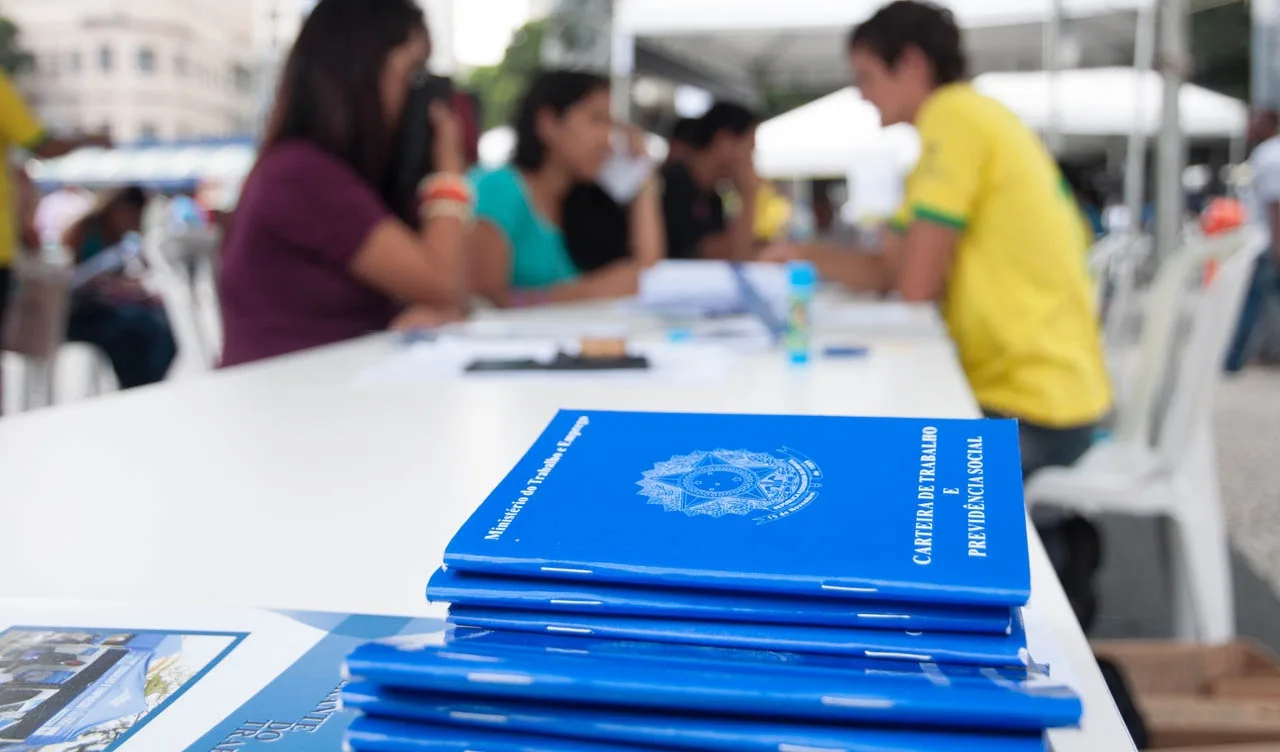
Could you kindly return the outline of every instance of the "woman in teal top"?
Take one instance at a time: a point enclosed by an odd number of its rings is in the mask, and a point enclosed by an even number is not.
[[[656,192],[647,186],[633,201],[630,210],[631,258],[582,275],[569,256],[562,229],[565,200],[576,184],[594,181],[611,154],[614,125],[610,115],[609,86],[607,79],[583,72],[555,71],[541,74],[525,96],[516,118],[517,144],[513,162],[505,168],[474,173],[477,221],[468,239],[472,291],[503,307],[635,295],[640,268],[663,256],[663,232]]]

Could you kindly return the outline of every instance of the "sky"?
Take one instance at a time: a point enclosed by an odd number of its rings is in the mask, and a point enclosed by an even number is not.
[[[514,32],[530,19],[531,0],[455,0],[453,6],[455,33],[455,51],[459,65],[470,67],[495,64],[500,61]]]

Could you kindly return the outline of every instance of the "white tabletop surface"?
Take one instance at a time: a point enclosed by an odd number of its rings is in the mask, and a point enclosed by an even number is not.
[[[520,383],[503,379],[356,386],[358,373],[403,346],[387,336],[0,421],[0,596],[265,606],[273,608],[434,616],[443,612],[425,602],[424,587],[451,536],[561,408],[976,418],[977,407],[946,340],[867,333],[860,341],[871,346],[869,356],[792,368],[776,353],[743,354],[724,384],[676,387],[627,382]],[[1050,735],[1057,752],[1098,752],[1133,748],[1038,538],[1031,536],[1035,607],[1054,633],[1085,702],[1084,728]]]

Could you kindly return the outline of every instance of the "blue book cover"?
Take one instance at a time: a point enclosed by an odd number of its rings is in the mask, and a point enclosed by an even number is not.
[[[750,649],[851,656],[887,660],[1000,667],[1029,665],[1031,661],[1020,621],[1010,635],[908,632],[888,630],[786,625],[765,625],[603,615],[588,615],[471,608],[455,606],[450,609],[449,623],[457,626],[500,631],[520,631],[546,634]]]
[[[922,664],[908,661],[821,654],[725,647],[559,635],[451,626],[447,630],[443,644],[458,646],[467,651],[519,651],[550,655],[577,655],[603,661],[642,661],[651,663],[710,664],[712,668],[726,664],[736,667],[793,671],[837,671],[873,672],[878,675],[899,674],[919,680],[926,675],[943,677],[950,682],[978,681],[984,684],[994,679],[1015,683],[1033,682],[1047,684],[1050,676],[1048,667],[1038,663],[1023,666],[987,667],[956,664]]]
[[[375,718],[360,718],[351,725],[347,735],[347,747],[354,752],[632,752],[656,748],[573,741],[565,738],[528,737],[505,733],[455,727],[414,724]]]
[[[444,646],[417,646],[374,643],[359,648],[347,659],[346,675],[353,679],[406,690],[493,700],[533,700],[555,704],[572,703],[667,711],[772,717],[902,727],[1032,732],[1078,724],[1082,706],[1073,692],[1035,673],[1021,682],[995,670],[973,671],[971,679],[951,681],[944,666],[902,663],[898,670],[858,669],[810,669],[753,661],[713,663],[600,659],[588,654],[503,650],[453,642]]]
[[[1030,572],[1016,423],[1009,421],[980,421],[562,411],[454,538],[444,553],[447,567],[477,573],[828,597],[995,606],[1024,606],[1030,591]]]
[[[674,590],[600,582],[573,582],[470,574],[442,568],[431,579],[426,592],[430,601],[485,608],[502,608],[540,611],[659,617],[757,623],[817,625],[882,629],[1009,634],[1012,611],[1007,607],[969,607],[941,604],[917,604],[883,601],[858,601],[721,591]]]
[[[345,688],[341,697],[345,708],[358,710],[370,716],[408,722],[504,731],[523,736],[566,737],[590,741],[721,752],[777,752],[781,750],[823,750],[833,752],[1045,752],[1043,734],[1001,736],[851,727],[820,724],[803,724],[725,716],[699,716],[610,708],[548,705],[534,702],[498,701],[439,696],[357,682]]]

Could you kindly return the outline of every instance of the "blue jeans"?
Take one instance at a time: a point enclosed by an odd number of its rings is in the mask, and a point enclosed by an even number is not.
[[[1278,274],[1274,257],[1270,252],[1259,257],[1256,263],[1253,278],[1245,298],[1234,338],[1229,351],[1225,368],[1228,373],[1237,373],[1245,367],[1253,354],[1256,331],[1269,296],[1280,292],[1280,274]]]
[[[122,303],[93,300],[78,300],[73,303],[68,324],[67,340],[91,344],[102,350],[108,357],[122,389],[129,389],[163,381],[176,356],[176,344],[163,308],[150,303]]]

